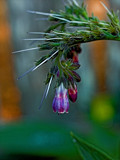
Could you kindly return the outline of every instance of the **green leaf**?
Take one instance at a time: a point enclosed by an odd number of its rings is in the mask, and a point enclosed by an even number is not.
[[[52,32],[50,31],[54,30],[65,23],[66,22],[62,22],[57,24],[56,24],[49,27],[46,32]],[[50,18],[50,20],[51,20],[51,19]]]
[[[40,46],[39,50],[41,51],[42,50],[50,50],[55,47],[57,47],[61,44],[59,43],[52,42],[50,43],[46,43],[38,45],[39,48]]]
[[[75,65],[75,63],[70,66],[69,67],[70,70],[75,70],[79,69],[80,65],[81,64],[76,63]]]
[[[81,77],[78,75],[79,74],[74,71],[69,71],[69,72],[75,80],[76,82],[80,82],[81,81]]]
[[[113,158],[112,158],[103,151],[99,149],[95,146],[79,138],[75,135],[72,133],[71,132],[72,139],[73,137],[73,142],[74,142],[79,152],[80,158],[80,160],[113,160]]]

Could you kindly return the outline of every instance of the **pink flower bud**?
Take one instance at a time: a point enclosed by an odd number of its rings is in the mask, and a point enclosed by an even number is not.
[[[68,113],[69,105],[69,103],[67,95],[67,88],[66,90],[63,84],[64,83],[61,83],[61,84],[57,89],[56,87],[56,91],[52,106],[53,107],[53,111],[56,112],[60,113],[61,114],[66,112],[67,113]]]
[[[73,58],[73,63],[79,63],[78,55],[79,54],[74,51],[73,53],[73,57],[72,60]]]
[[[75,102],[77,99],[77,87],[74,83],[74,88],[71,84],[68,90],[69,99],[73,102]]]

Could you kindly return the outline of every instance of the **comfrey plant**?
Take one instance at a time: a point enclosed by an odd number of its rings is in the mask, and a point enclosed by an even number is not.
[[[107,11],[107,16],[108,14],[109,21],[102,21],[97,18],[93,14],[89,17],[83,2],[80,7],[76,0],[72,0],[67,4],[65,4],[65,10],[57,13],[56,12],[46,13],[41,12],[37,11],[32,11],[28,10],[27,12],[31,14],[35,14],[40,15],[47,16],[49,21],[56,22],[48,28],[45,32],[29,32],[32,34],[43,35],[43,38],[23,39],[26,41],[42,41],[45,43],[40,43],[37,47],[13,52],[14,53],[24,52],[32,50],[37,50],[41,51],[46,50],[50,50],[49,54],[44,56],[35,62],[35,66],[26,72],[17,79],[19,79],[23,77],[30,72],[32,72],[39,68],[42,65],[50,60],[53,62],[50,70],[48,73],[47,78],[45,83],[47,86],[41,103],[42,105],[43,99],[47,97],[51,84],[54,78],[56,82],[55,89],[55,96],[53,102],[53,108],[54,112],[63,113],[68,112],[69,106],[69,100],[73,102],[77,101],[77,83],[81,81],[80,77],[76,71],[78,70],[80,66],[78,57],[81,52],[81,44],[84,43],[99,40],[113,40],[120,41],[120,23],[118,15],[112,11],[109,11],[107,7],[101,2],[100,2]],[[70,28],[73,28],[74,30],[70,32]]]

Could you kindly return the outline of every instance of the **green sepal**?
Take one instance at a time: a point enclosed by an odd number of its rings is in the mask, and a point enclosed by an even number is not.
[[[65,78],[62,76],[63,77],[59,77],[56,82],[55,87],[56,88],[57,88],[62,84],[60,83],[64,83]]]
[[[67,59],[69,60],[64,61],[66,60],[62,60],[61,63],[64,68],[71,70],[75,70],[79,69],[80,65],[81,64],[75,63],[73,63],[71,59]]]
[[[71,76],[74,78],[76,82],[80,82],[81,80],[81,76],[80,78],[79,73],[78,75],[75,71],[71,71]]]
[[[61,62],[62,66],[69,69],[70,66],[72,65],[72,61],[70,60],[62,60]]]
[[[66,75],[63,82],[65,88],[68,89],[69,88],[68,77]]]
[[[80,68],[80,64],[76,63],[74,63],[68,68],[71,70],[76,70]]]
[[[59,23],[55,25],[53,25],[46,30],[46,32],[52,32],[50,31],[54,30],[60,26],[66,23],[64,22],[60,22],[62,23]]]

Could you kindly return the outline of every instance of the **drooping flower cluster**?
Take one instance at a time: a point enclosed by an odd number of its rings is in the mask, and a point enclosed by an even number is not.
[[[80,67],[79,62],[78,56],[81,51],[80,45],[76,45],[76,46],[71,48],[70,50],[71,51],[66,54],[68,55],[64,57],[65,59],[64,61],[62,56],[62,60],[60,60],[61,65],[62,63],[63,69],[61,71],[61,76],[60,73],[60,67],[56,67],[57,71],[56,70],[56,75],[58,83],[58,85],[56,89],[55,96],[53,100],[53,105],[52,103],[53,109],[53,111],[56,112],[61,113],[61,114],[66,112],[67,113],[68,113],[69,105],[68,97],[73,102],[75,102],[77,99],[77,87],[76,82],[80,82],[80,77],[74,70],[78,69]],[[69,71],[67,73],[67,71],[69,67]]]
[[[43,38],[33,38],[23,39],[26,41],[43,41],[45,42],[41,44],[36,47],[28,49],[17,51],[13,53],[17,53],[24,52],[34,50],[50,50],[49,54],[42,56],[39,60],[35,62],[35,65],[21,76],[17,79],[20,79],[30,72],[34,71],[42,65],[50,60],[53,60],[52,66],[47,76],[45,83],[47,86],[43,95],[43,97],[40,105],[40,107],[45,97],[46,98],[47,97],[52,80],[55,79],[56,81],[56,89],[55,96],[53,102],[53,108],[54,112],[63,113],[68,112],[69,106],[69,102],[68,97],[74,103],[77,99],[77,85],[76,83],[81,81],[81,80],[80,76],[76,73],[76,70],[80,68],[78,56],[81,51],[80,44],[80,42],[75,38],[74,33],[71,37],[71,41],[69,41],[69,35],[72,33],[65,33],[67,28],[66,28],[67,21],[71,22],[70,21],[69,18],[69,10],[73,10],[74,15],[76,20],[76,16],[75,14],[77,13],[75,8],[81,8],[75,5],[77,4],[73,2],[73,6],[70,5],[65,11],[65,15],[61,15],[54,13],[47,13],[32,11],[27,11],[28,13],[41,15],[45,16],[49,16],[49,20],[58,23],[55,25],[50,26],[46,32],[30,32],[28,33],[33,35],[36,34],[43,36]],[[87,13],[84,6],[83,5],[84,14],[86,15]],[[68,19],[66,22],[66,15],[68,15]],[[75,25],[78,22],[74,20]],[[69,23],[70,24],[72,25],[72,23]],[[79,14],[81,13],[80,11]]]
[[[14,53],[18,53],[35,50],[40,50],[38,51],[46,50],[50,50],[49,54],[43,56],[39,60],[35,62],[35,66],[34,66],[17,79],[19,79],[23,77],[27,74],[35,70],[48,61],[51,60],[54,62],[50,71],[47,76],[47,79],[45,83],[47,86],[44,93],[41,103],[42,105],[43,99],[47,97],[52,80],[55,79],[56,81],[56,90],[55,97],[53,101],[53,111],[60,113],[68,112],[69,105],[68,98],[74,103],[77,99],[77,85],[76,83],[81,81],[80,76],[75,72],[80,67],[79,63],[78,56],[81,51],[80,44],[83,43],[99,40],[115,40],[120,41],[120,22],[119,17],[115,12],[110,12],[106,6],[101,2],[104,8],[107,10],[108,14],[109,21],[102,21],[97,18],[93,14],[89,17],[84,2],[80,7],[76,0],[69,0],[65,5],[65,11],[47,13],[36,11],[32,11],[28,10],[27,12],[31,14],[35,14],[41,16],[48,16],[48,20],[53,22],[51,26],[44,32],[29,32],[29,34],[41,36],[38,38],[33,38],[23,39],[26,41],[44,41],[44,43],[41,43],[36,47],[13,52]],[[74,31],[69,31],[70,26]],[[43,19],[45,18],[40,18]]]
[[[36,11],[32,11],[28,10],[27,12],[31,14],[35,14],[41,16],[48,16],[48,20],[54,22],[45,32],[29,32],[29,34],[41,36],[38,38],[28,38],[23,40],[28,41],[44,41],[36,47],[13,52],[14,53],[18,53],[35,50],[40,50],[38,51],[47,50],[51,51],[46,55],[42,56],[39,60],[35,62],[35,65],[17,79],[20,79],[29,73],[36,70],[42,65],[52,59],[52,66],[49,72],[45,83],[47,86],[44,93],[41,103],[42,105],[43,99],[47,97],[52,80],[55,79],[56,81],[56,90],[55,97],[53,101],[53,111],[60,113],[68,112],[69,104],[68,97],[74,103],[77,99],[77,85],[76,83],[81,81],[80,76],[75,72],[80,66],[78,56],[81,51],[80,44],[83,43],[99,40],[116,40],[120,41],[120,23],[118,15],[113,12],[110,12],[105,5],[101,2],[105,8],[108,12],[108,16],[111,21],[105,22],[107,21],[101,21],[93,14],[90,18],[83,2],[81,6],[74,0],[70,0],[65,6],[65,10],[57,13],[55,12],[47,13]],[[70,26],[75,31],[69,31]]]

